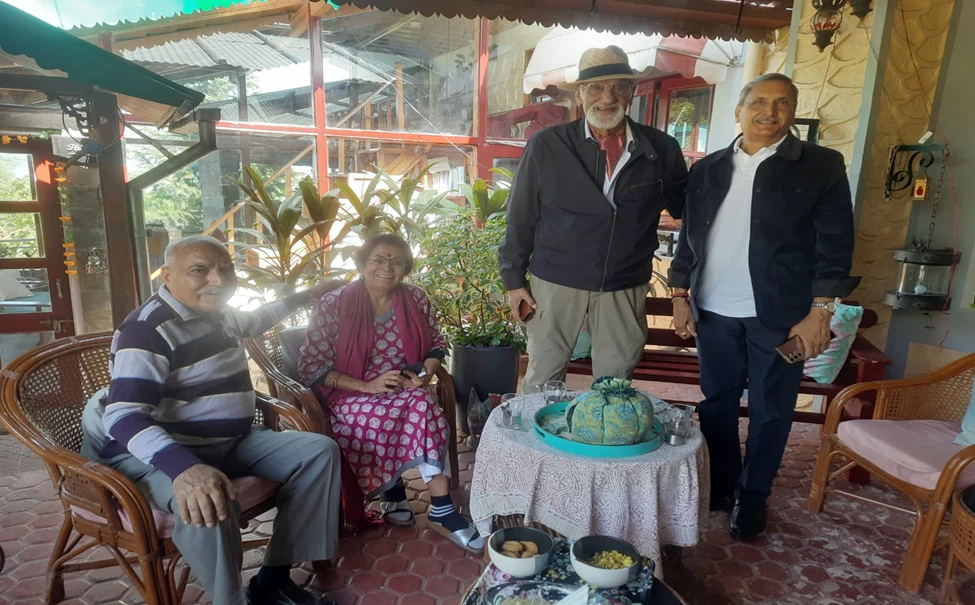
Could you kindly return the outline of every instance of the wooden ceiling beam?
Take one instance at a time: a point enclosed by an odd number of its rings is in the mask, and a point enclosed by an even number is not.
[[[291,30],[292,36],[299,36],[304,34],[308,29],[308,24],[309,12],[314,16],[318,17],[322,20],[323,24],[330,20],[335,19],[354,16],[363,13],[374,12],[370,9],[364,8],[360,8],[350,4],[343,5],[338,10],[334,9],[328,2],[314,2],[309,4],[310,10],[300,10],[295,13],[291,21]]]

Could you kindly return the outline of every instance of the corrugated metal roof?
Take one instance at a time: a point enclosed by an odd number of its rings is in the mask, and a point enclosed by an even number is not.
[[[385,11],[414,12],[426,16],[434,16],[519,20],[525,23],[552,26],[574,27],[619,33],[652,34],[704,37],[712,39],[770,41],[772,30],[791,25],[791,10],[785,7],[781,0],[747,3],[742,7],[738,0],[699,0],[690,7],[684,7],[675,2],[660,0],[509,0],[336,0],[340,4],[349,4],[362,8],[373,8]],[[742,10],[740,30],[737,21],[740,6]]]

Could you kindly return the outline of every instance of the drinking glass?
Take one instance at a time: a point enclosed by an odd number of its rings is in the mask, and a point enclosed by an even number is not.
[[[506,426],[512,426],[513,423],[512,410],[510,403],[519,396],[515,393],[508,393],[501,396],[501,402],[499,406],[502,411],[502,423]]]
[[[512,426],[520,426],[522,419],[522,412],[524,404],[524,398],[521,396],[515,396],[507,402],[507,404],[511,412]]]
[[[541,391],[544,395],[547,404],[549,405],[561,402],[565,400],[567,389],[567,384],[563,381],[549,381],[544,384]]]

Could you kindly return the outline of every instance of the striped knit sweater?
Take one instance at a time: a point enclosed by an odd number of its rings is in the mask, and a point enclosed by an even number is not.
[[[259,335],[300,307],[313,302],[309,292],[298,293],[251,312],[244,312],[227,307],[219,317],[205,317],[183,305],[164,287],[129,315],[114,335],[110,360],[111,381],[106,398],[102,399],[105,441],[100,456],[107,458],[127,452],[173,478],[200,461],[187,446],[218,444],[242,436],[250,431],[255,413],[255,397],[244,349],[237,339]]]

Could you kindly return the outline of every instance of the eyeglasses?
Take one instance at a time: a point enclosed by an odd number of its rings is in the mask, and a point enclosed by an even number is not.
[[[600,82],[594,82],[596,83],[584,84],[580,87],[585,95],[591,97],[598,97],[603,95],[609,86],[616,97],[623,97],[627,96],[633,92],[635,88],[633,84],[628,82],[620,82],[610,85]]]
[[[747,101],[742,104],[750,109],[759,110],[767,110],[774,104],[775,109],[791,109],[795,103],[790,99],[776,99],[774,102],[767,99],[756,99],[758,100]]]
[[[378,268],[382,268],[388,264],[392,269],[399,271],[405,270],[406,266],[406,262],[401,259],[391,259],[375,256],[369,258],[368,262],[372,265]]]

